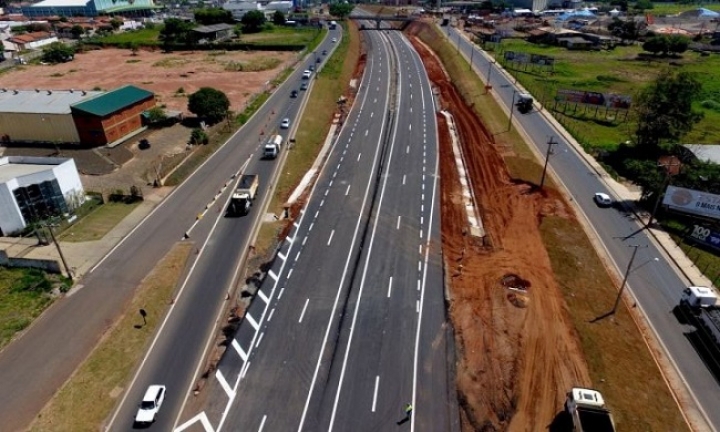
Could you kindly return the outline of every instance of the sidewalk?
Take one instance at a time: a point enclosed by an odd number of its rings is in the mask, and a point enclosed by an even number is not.
[[[139,206],[99,240],[87,242],[76,242],[60,241],[59,244],[76,281],[89,271],[134,229],[174,188],[165,187],[153,189],[146,195],[144,200]],[[37,238],[26,238],[0,237],[0,250],[5,250],[10,258],[20,258],[50,260],[57,261],[59,265],[64,271],[58,251],[54,245],[38,245]]]

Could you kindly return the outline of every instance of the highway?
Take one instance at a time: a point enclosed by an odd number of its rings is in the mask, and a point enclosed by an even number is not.
[[[452,336],[446,325],[439,227],[437,145],[435,110],[430,87],[419,57],[399,32],[364,31],[368,44],[367,63],[359,93],[314,188],[311,197],[269,271],[216,375],[216,397],[210,397],[202,412],[188,414],[178,432],[206,418],[215,430],[397,430],[399,422],[411,430],[458,430],[458,414],[451,368],[454,352]],[[415,407],[414,415],[405,420],[403,406],[411,402]]]
[[[164,384],[167,388],[167,397],[153,429],[166,431],[173,429],[183,405],[201,371],[203,355],[213,340],[216,320],[225,304],[226,295],[242,269],[240,265],[249,245],[253,228],[262,217],[270,182],[274,181],[281,160],[288,150],[284,147],[278,160],[265,160],[261,159],[263,140],[275,131],[284,135],[286,140],[299,119],[300,105],[306,93],[301,91],[298,98],[290,98],[290,92],[299,88],[302,73],[310,64],[315,65],[315,57],[311,55],[273,95],[271,99],[253,119],[264,135],[260,134],[257,126],[244,129],[242,135],[237,133],[223,149],[230,154],[217,154],[210,160],[218,163],[211,175],[217,178],[226,178],[227,187],[214,193],[220,194],[212,209],[188,234],[191,239],[197,239],[198,256],[181,288],[183,294],[178,296],[164,325],[159,331],[120,405],[111,420],[109,430],[126,431],[133,427],[133,418],[145,389],[152,384]],[[225,217],[225,210],[236,182],[231,176],[241,173],[259,175],[260,183],[257,199],[248,215],[241,217]],[[333,48],[329,37],[340,35],[339,31],[331,31],[319,50]],[[281,119],[286,117],[292,120],[290,130],[277,129]],[[252,154],[244,160],[238,158],[249,150]],[[266,130],[262,124],[271,124],[271,130]]]
[[[640,245],[628,279],[628,288],[651,324],[656,336],[676,366],[681,376],[691,391],[696,402],[715,431],[720,427],[720,386],[684,334],[692,330],[677,321],[671,310],[678,304],[682,289],[689,283],[663,253],[638,221],[631,217],[629,212],[613,209],[601,209],[594,204],[592,197],[595,192],[604,192],[614,196],[600,175],[589,166],[575,148],[569,144],[539,112],[533,111],[525,115],[514,112],[514,121],[524,129],[539,153],[545,154],[548,140],[552,137],[558,143],[549,164],[570,193],[601,241],[620,274],[624,273],[634,248],[630,245]],[[456,46],[472,60],[476,70],[485,75],[489,65],[487,58],[478,50],[471,56],[471,45],[452,28],[442,27],[452,44]],[[500,73],[494,64],[491,74],[492,91],[498,95],[506,107],[510,107],[513,99],[514,87],[505,74]],[[614,298],[607,298],[608,312],[612,307]],[[596,325],[610,325],[609,321],[599,321]],[[653,258],[659,258],[660,262],[653,262]]]
[[[20,339],[15,341],[0,353],[0,416],[3,420],[2,430],[23,430],[90,351],[131,298],[137,286],[163,256],[187,233],[197,248],[187,279],[176,297],[164,326],[127,393],[110,429],[126,431],[132,427],[132,418],[145,388],[151,383],[162,383],[168,387],[168,396],[158,421],[153,427],[157,430],[171,430],[177,413],[188,391],[214,324],[247,245],[252,226],[261,215],[266,192],[279,163],[260,160],[261,133],[276,129],[284,117],[297,118],[304,91],[298,99],[289,98],[291,90],[299,88],[300,76],[305,67],[315,63],[315,57],[309,56],[283,85],[278,88],[252,119],[190,177],[167,197],[156,209],[81,280],[75,292],[46,311]],[[223,218],[223,205],[232,187],[232,178],[244,165],[248,171],[259,174],[261,180],[260,197],[254,210],[245,218]],[[333,49],[330,38],[340,36],[340,30],[330,32],[319,49]],[[202,219],[196,220],[209,203],[210,208]],[[222,189],[223,195],[214,203],[214,198]],[[148,320],[158,320],[162,317],[148,317]]]

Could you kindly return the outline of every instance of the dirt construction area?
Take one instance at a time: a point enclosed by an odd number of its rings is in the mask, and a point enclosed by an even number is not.
[[[497,430],[524,431],[546,431],[563,407],[565,391],[575,385],[591,385],[587,367],[539,231],[539,223],[545,215],[574,217],[560,196],[536,190],[534,186],[510,178],[503,159],[481,122],[464,102],[429,49],[417,40],[412,42],[421,55],[444,109],[452,114],[457,127],[471,180],[487,234],[486,241],[471,236],[461,193],[461,187],[445,119],[439,114],[442,193],[442,227],[443,249],[450,296],[450,314],[455,328],[458,353],[457,370],[458,395],[462,410],[463,430],[493,431]]]

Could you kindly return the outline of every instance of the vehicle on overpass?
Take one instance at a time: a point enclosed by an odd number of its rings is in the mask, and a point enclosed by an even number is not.
[[[236,189],[233,193],[228,209],[228,213],[232,215],[244,215],[248,213],[256,196],[257,190],[259,187],[259,175],[241,175]]]
[[[565,410],[572,418],[573,430],[577,432],[615,432],[615,425],[611,414],[605,404],[603,396],[596,390],[581,388],[573,388],[567,394],[565,405]]]

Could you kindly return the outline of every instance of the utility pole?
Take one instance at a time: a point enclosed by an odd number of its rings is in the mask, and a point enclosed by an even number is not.
[[[470,47],[471,49],[471,55],[469,69],[472,70],[473,64],[473,59],[475,50],[474,43],[471,43]]]
[[[660,203],[662,197],[665,190],[669,184],[671,178],[670,167],[675,166],[679,166],[679,163],[668,163],[664,164],[659,164],[656,166],[665,168],[665,178],[658,193],[654,206],[649,219],[645,227],[650,227],[655,217],[656,213],[659,208]]]
[[[488,71],[486,75],[486,86],[489,88],[491,85],[491,78],[492,66],[494,63],[493,61],[489,61],[488,64]]]
[[[513,115],[515,102],[515,96],[517,92],[517,90],[513,90],[512,102],[511,105],[510,109],[510,113],[507,130],[509,132],[511,129]]]
[[[614,304],[613,308],[609,314],[611,315],[615,314],[620,302],[623,293],[626,286],[627,280],[632,268],[632,265],[636,256],[637,251],[641,246],[639,245],[629,245],[628,247],[634,248],[631,258],[629,262],[619,291]],[[645,248],[648,246],[643,246]]]
[[[48,229],[50,233],[52,240],[56,247],[66,271],[70,280],[73,281],[73,277],[72,273],[62,252],[61,248],[54,235],[53,226],[48,224],[46,226]]]
[[[540,189],[542,190],[543,188],[546,175],[546,172],[549,161],[550,156],[555,153],[553,151],[553,146],[558,144],[559,143],[553,141],[553,136],[551,136],[547,144],[548,145],[546,155],[546,157],[542,174],[540,185]]]

